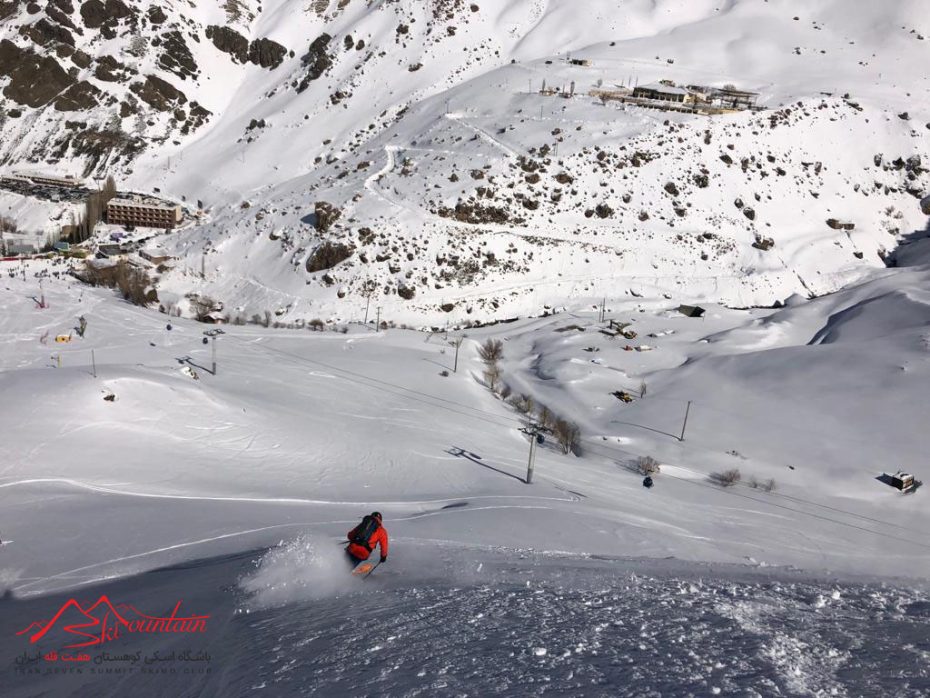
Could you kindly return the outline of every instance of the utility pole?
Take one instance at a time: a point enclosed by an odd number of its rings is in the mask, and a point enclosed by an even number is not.
[[[212,359],[212,375],[217,376],[216,346],[216,337],[226,333],[221,329],[217,328],[203,332],[203,334],[211,339]]]
[[[205,261],[206,251],[202,252],[201,263],[201,279],[205,279]]]
[[[679,441],[684,441],[685,431],[687,424],[689,414],[692,401],[689,400],[687,403],[686,412],[684,418],[684,420],[680,438],[679,437]]]
[[[380,332],[381,327],[380,316],[381,310],[381,306],[380,305],[376,308],[377,312],[376,318],[377,316],[376,325],[376,331]]]
[[[466,335],[464,335],[453,340],[450,344],[455,347],[455,353],[453,373],[457,373],[457,365],[458,361],[459,349]]]
[[[534,468],[537,442],[542,442],[544,438],[541,434],[547,430],[538,423],[533,423],[521,430],[530,436],[530,446],[526,478],[525,483],[532,484],[532,480]]]
[[[91,351],[92,359],[93,375],[94,376],[92,377],[97,378],[95,355],[93,348]]]
[[[366,298],[366,307],[365,314],[364,323],[367,327],[369,312],[370,304],[371,292],[369,291]]]

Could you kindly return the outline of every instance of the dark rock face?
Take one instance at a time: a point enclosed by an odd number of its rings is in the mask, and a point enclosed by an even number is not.
[[[76,50],[71,56],[72,62],[77,66],[83,69],[87,68],[91,65],[92,59],[88,54],[80,50]]]
[[[167,17],[162,9],[155,4],[148,9],[148,19],[152,24],[157,25],[164,23],[166,21]]]
[[[266,38],[262,38],[253,41],[249,46],[248,55],[248,60],[252,63],[265,68],[275,69],[282,63],[287,53],[287,49],[282,45],[272,40]]]
[[[159,67],[173,73],[183,79],[196,76],[199,72],[198,67],[180,31],[172,31],[162,35],[163,51],[158,62]]]
[[[77,111],[89,109],[101,104],[104,99],[104,95],[100,90],[90,83],[85,81],[81,81],[73,85],[55,99],[54,104],[55,108],[60,111]]]
[[[305,76],[297,87],[297,92],[302,92],[308,88],[310,83],[320,77],[332,64],[332,58],[327,52],[327,48],[332,38],[329,34],[323,33],[311,43],[307,53],[303,56],[302,61],[307,68],[307,72]]]
[[[0,41],[0,74],[9,76],[10,81],[3,91],[4,96],[19,104],[35,108],[46,104],[73,84],[76,80],[70,76],[55,59],[49,56],[41,56],[29,49],[20,48],[8,40],[4,39]]]
[[[140,117],[133,128],[143,131],[157,124],[148,117],[155,111],[171,115],[161,138],[187,134],[203,125],[212,113],[190,100],[176,85],[189,78],[197,79],[199,72],[189,41],[199,41],[195,22],[159,0],[144,3],[127,0],[0,0],[0,17],[4,17],[5,38],[0,37],[0,90],[8,102],[5,115],[12,118],[43,109],[48,115],[105,109],[105,114],[122,118]],[[145,136],[131,136],[115,126],[99,127],[89,123],[81,127],[79,138],[70,126],[62,126],[29,156],[55,162],[65,157],[84,156],[89,169],[106,160],[112,164],[132,157],[146,147]],[[230,59],[270,66],[281,64],[288,50],[271,40],[250,43],[234,31],[215,26],[207,31],[215,43],[232,55]],[[123,59],[124,52],[135,59],[148,59],[175,76],[139,75],[133,59]],[[119,40],[121,47],[107,55],[98,49],[109,40]],[[32,17],[25,19],[15,14],[25,6]],[[71,116],[68,124],[86,123]]]
[[[212,42],[217,49],[232,56],[238,63],[245,63],[248,59],[249,55],[249,43],[246,38],[231,28],[223,26],[211,25],[206,28],[206,35]]]
[[[88,0],[81,5],[80,13],[86,27],[90,29],[99,29],[102,36],[108,39],[116,38],[117,34],[116,30],[121,20],[134,17],[133,11],[120,0],[106,0],[105,4],[102,0]]]
[[[327,241],[322,244],[311,254],[306,263],[306,268],[307,272],[312,273],[331,268],[351,257],[354,253],[354,249],[349,246],[342,243]]]
[[[187,102],[187,98],[184,94],[169,83],[153,75],[147,75],[144,83],[137,82],[131,85],[129,89],[145,102],[158,111],[166,112],[174,109],[178,106]]]
[[[106,82],[118,82],[128,75],[128,71],[126,66],[120,63],[112,56],[107,55],[98,59],[94,75],[98,80]]]
[[[59,25],[51,23],[45,18],[41,18],[39,21],[31,25],[27,25],[20,28],[20,34],[28,38],[38,45],[47,47],[52,46],[57,43],[62,43],[73,47],[75,43],[74,37],[67,29]]]
[[[273,69],[278,67],[283,62],[288,50],[282,45],[272,40],[265,38],[258,39],[249,43],[247,39],[230,27],[211,25],[206,28],[206,35],[219,50],[230,55],[239,63],[250,62],[261,67]]]

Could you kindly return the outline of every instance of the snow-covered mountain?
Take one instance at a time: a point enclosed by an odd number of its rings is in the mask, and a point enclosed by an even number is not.
[[[79,174],[115,174],[124,187],[176,197],[207,210],[206,222],[161,243],[183,259],[159,280],[163,307],[187,309],[184,296],[194,291],[223,302],[231,318],[277,310],[285,319],[360,319],[366,305],[381,305],[390,321],[437,324],[534,313],[574,297],[654,293],[748,305],[831,291],[870,272],[921,220],[913,202],[928,189],[930,86],[925,68],[930,27],[920,0],[902,0],[887,6],[860,0],[827,2],[679,0],[628,1],[510,0],[505,2],[316,0],[141,2],[60,0],[46,5],[12,1],[0,4],[0,70],[3,100],[0,163]],[[763,111],[704,116],[644,109],[591,97],[590,90],[660,80],[757,90]],[[575,92],[571,98],[539,94],[544,85]],[[188,274],[206,255],[206,279]],[[854,224],[852,231],[828,227],[827,220]]]

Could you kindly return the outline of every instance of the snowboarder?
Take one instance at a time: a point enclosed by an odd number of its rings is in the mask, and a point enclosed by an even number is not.
[[[652,488],[654,483],[652,478],[650,478],[652,477],[648,475],[644,478],[643,482],[643,486],[648,489],[648,488]]]
[[[83,315],[79,317],[79,322],[78,333],[79,337],[83,338],[85,334],[87,323],[86,319]]]
[[[380,545],[380,563],[386,562],[388,554],[388,534],[382,523],[382,516],[378,511],[364,517],[361,523],[350,531],[347,535],[349,543],[346,549],[346,553],[353,567],[360,562],[368,559],[376,545]]]

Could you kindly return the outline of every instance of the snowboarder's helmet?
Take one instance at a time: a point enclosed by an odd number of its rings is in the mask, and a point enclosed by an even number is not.
[[[375,511],[371,513],[371,517],[376,518],[379,522],[382,521],[382,516],[380,512]]]

